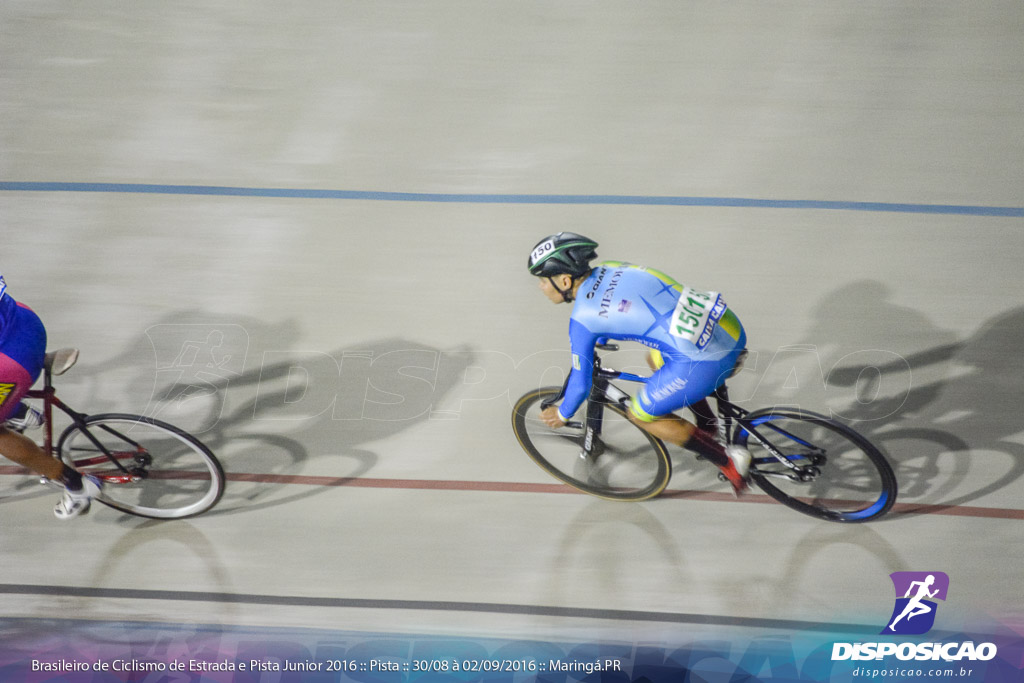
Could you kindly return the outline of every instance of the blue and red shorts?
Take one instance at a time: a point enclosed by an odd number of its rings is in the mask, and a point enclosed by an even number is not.
[[[41,320],[31,309],[19,303],[9,321],[0,332],[0,423],[7,419],[17,407],[26,393],[38,378],[43,367],[46,345],[46,332]]]

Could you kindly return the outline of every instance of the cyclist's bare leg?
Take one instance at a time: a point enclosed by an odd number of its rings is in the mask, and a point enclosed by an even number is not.
[[[89,509],[91,499],[98,493],[103,485],[94,477],[90,478],[90,488],[86,490],[83,476],[64,463],[50,456],[30,439],[19,433],[0,427],[0,454],[20,465],[32,471],[64,486],[64,492],[55,509],[55,513],[59,519],[69,519],[84,513]]]
[[[648,422],[639,419],[630,411],[627,416],[635,424],[660,440],[683,447],[689,442],[697,427],[692,423],[674,414],[665,415]]]
[[[631,421],[645,431],[662,440],[693,451],[717,466],[729,480],[737,494],[745,490],[747,486],[744,475],[740,474],[724,448],[712,434],[698,428],[692,423],[674,414],[660,416],[649,422],[639,419],[630,410],[627,414]]]
[[[635,424],[659,439],[696,452],[720,468],[728,467],[730,461],[724,450],[719,443],[692,423],[674,414],[657,417],[652,421],[646,422],[638,418],[630,412],[629,419]]]
[[[64,465],[58,460],[48,455],[28,437],[0,426],[0,454],[16,463],[50,479],[56,481],[60,481],[64,470]]]

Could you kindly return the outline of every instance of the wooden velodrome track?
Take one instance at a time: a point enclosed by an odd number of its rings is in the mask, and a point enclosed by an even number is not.
[[[876,627],[892,609],[892,571],[944,570],[957,588],[949,629],[981,621],[1020,628],[1024,442],[1019,420],[1024,236],[1024,97],[1019,37],[1024,15],[1016,3],[648,3],[298,3],[212,3],[197,9],[154,3],[7,3],[1,7],[0,264],[11,294],[42,315],[52,346],[79,346],[83,360],[57,384],[64,398],[91,411],[149,412],[199,432],[222,458],[231,478],[223,502],[207,516],[158,524],[100,509],[67,525],[52,518],[53,493],[6,468],[0,477],[1,619],[12,634],[57,616],[96,623],[200,624],[265,629],[317,628],[364,632],[666,642],[724,628],[813,630],[822,624]],[[881,523],[841,527],[809,519],[755,494],[736,502],[710,472],[679,451],[670,495],[644,504],[617,504],[568,493],[526,459],[508,428],[511,401],[538,383],[558,383],[567,364],[566,309],[550,306],[524,269],[529,249],[540,237],[565,228],[594,236],[601,256],[656,266],[684,281],[724,291],[746,327],[755,361],[732,385],[746,406],[796,403],[849,416],[891,456],[901,485],[900,505]],[[615,353],[617,367],[642,366],[640,349]],[[172,384],[195,387],[175,400],[160,400]]]

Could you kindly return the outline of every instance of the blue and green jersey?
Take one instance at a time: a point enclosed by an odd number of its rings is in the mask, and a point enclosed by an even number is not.
[[[599,338],[637,342],[660,351],[667,365],[704,361],[721,361],[731,356],[745,341],[742,325],[718,293],[692,289],[653,269],[622,262],[609,261],[598,265],[578,289],[569,328],[572,357],[572,366],[565,396],[558,411],[563,420],[569,419],[587,397],[591,388],[594,347]]]

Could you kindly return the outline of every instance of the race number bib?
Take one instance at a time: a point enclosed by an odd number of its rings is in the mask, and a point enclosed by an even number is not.
[[[555,248],[554,240],[547,240],[535,248],[531,255],[530,262],[531,267],[540,261],[541,259],[554,252]]]
[[[674,336],[691,342],[700,350],[704,349],[711,340],[718,321],[727,309],[727,305],[719,293],[699,291],[685,286],[681,293],[671,321],[669,331]]]

